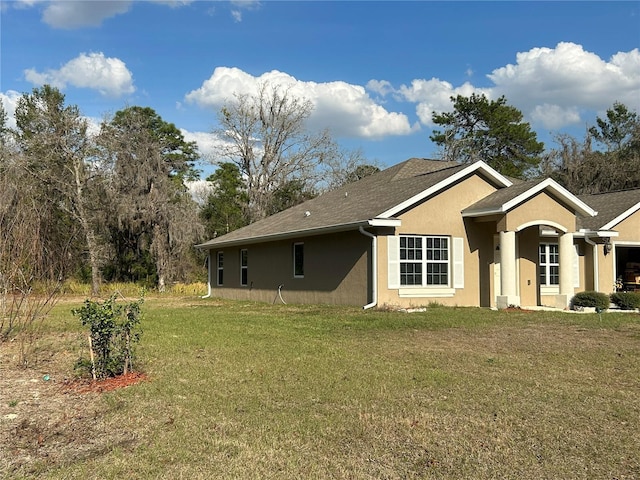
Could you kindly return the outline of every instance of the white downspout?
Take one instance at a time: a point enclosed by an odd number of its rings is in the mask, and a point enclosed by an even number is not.
[[[599,280],[598,253],[597,244],[590,239],[586,234],[585,236],[585,242],[593,246],[593,263],[594,287],[594,291],[599,291]]]
[[[212,297],[211,296],[212,291],[211,286],[211,266],[212,262],[211,255],[211,250],[208,250],[208,262],[207,287],[207,294],[201,297],[203,299]]]
[[[365,310],[377,306],[377,236],[370,233],[364,230],[364,229],[361,225],[359,228],[360,233],[372,239],[372,260],[371,258],[372,266],[372,302],[363,306]]]

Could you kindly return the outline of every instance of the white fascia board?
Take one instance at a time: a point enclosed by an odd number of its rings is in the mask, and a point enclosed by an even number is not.
[[[401,220],[394,218],[375,218],[368,221],[369,226],[376,227],[397,227],[401,226]]]
[[[585,237],[588,238],[592,238],[596,237],[601,238],[606,238],[617,237],[619,236],[619,232],[611,230],[601,230],[595,231],[582,229],[578,232],[574,233],[574,237],[579,238]]]
[[[386,218],[395,216],[398,213],[414,205],[424,199],[440,191],[457,182],[463,178],[476,171],[481,170],[499,184],[505,187],[511,186],[512,182],[482,161],[477,161],[448,178],[417,194],[398,205],[382,213],[378,218]]]
[[[607,230],[612,228],[619,223],[627,218],[640,209],[640,202],[635,205],[624,212],[603,226],[601,230]]]

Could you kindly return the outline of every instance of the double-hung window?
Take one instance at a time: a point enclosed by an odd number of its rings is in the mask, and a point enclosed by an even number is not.
[[[223,257],[223,252],[219,251],[221,252],[217,252],[216,258],[217,278],[217,284],[218,286],[222,286],[224,277],[223,262],[224,258]]]
[[[399,236],[399,252],[400,286],[450,286],[450,238],[445,236]]]
[[[558,244],[544,243],[539,245],[539,284],[543,286],[559,285],[559,249]]]
[[[240,282],[241,286],[248,286],[248,250],[243,248],[240,252]]]

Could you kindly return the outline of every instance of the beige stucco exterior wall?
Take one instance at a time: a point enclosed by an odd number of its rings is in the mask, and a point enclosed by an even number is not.
[[[371,247],[371,239],[356,231],[248,245],[248,286],[240,286],[240,248],[236,247],[212,250],[213,269],[212,276],[212,296],[231,299],[270,302],[281,300],[277,298],[279,285],[283,285],[281,293],[285,302],[292,303],[364,305],[369,302],[371,287],[368,283],[369,254]],[[304,278],[293,278],[293,243],[304,242]],[[216,286],[215,260],[217,251],[224,251],[224,286]]]
[[[540,301],[538,279],[538,249],[540,241],[538,226],[534,226],[524,230],[518,234],[517,239],[519,261],[518,265],[519,275],[519,293],[522,306],[533,306],[538,305]]]
[[[380,235],[378,241],[378,305],[397,305],[407,307],[424,305],[435,302],[447,305],[469,306],[490,305],[491,290],[491,264],[493,260],[493,234],[495,223],[475,222],[471,219],[464,219],[461,214],[462,210],[495,191],[496,188],[478,175],[474,175],[428,199],[406,212],[398,216],[403,223],[396,229],[395,234],[438,235],[464,238],[464,289],[456,289],[453,295],[437,296],[437,289],[429,289],[434,293],[427,296],[410,298],[401,296],[402,289],[388,289],[388,244],[386,236]],[[483,255],[491,256],[486,259]]]
[[[523,225],[529,224],[532,222],[540,222],[537,224],[559,224],[571,232],[575,232],[576,228],[576,218],[574,212],[563,205],[545,191],[543,191],[529,199],[524,203],[517,206],[508,212],[498,224],[498,231],[516,231]]]

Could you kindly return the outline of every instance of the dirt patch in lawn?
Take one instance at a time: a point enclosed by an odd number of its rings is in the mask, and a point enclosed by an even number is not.
[[[58,348],[50,349],[46,357],[39,358],[34,368],[25,368],[19,365],[19,342],[5,342],[0,345],[0,478],[13,478],[35,476],[40,472],[82,459],[99,455],[119,446],[131,444],[135,439],[124,429],[107,428],[108,413],[119,406],[104,400],[102,393],[136,384],[147,379],[143,374],[134,373],[102,381],[93,381],[76,378],[73,368],[77,355],[73,348],[75,340],[68,335],[59,335],[53,340]]]

